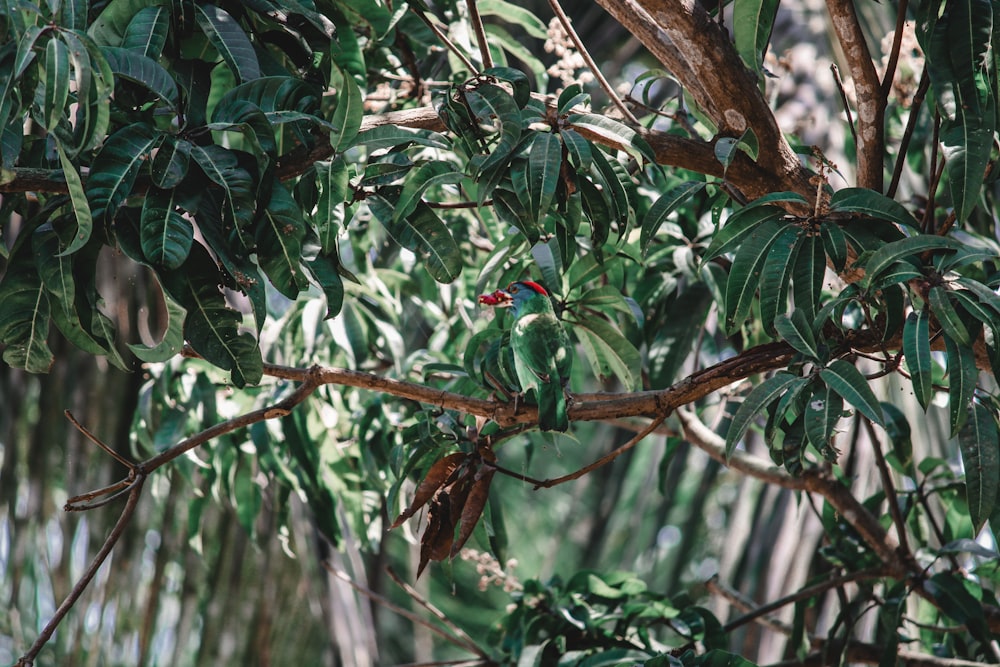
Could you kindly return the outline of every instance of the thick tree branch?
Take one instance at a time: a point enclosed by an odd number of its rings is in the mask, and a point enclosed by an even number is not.
[[[601,6],[636,37],[675,76],[717,127],[719,136],[739,137],[751,130],[756,136],[760,150],[757,160],[759,167],[782,185],[772,191],[795,191],[811,200],[816,190],[809,182],[812,173],[804,168],[786,140],[758,86],[757,78],[744,64],[731,42],[728,33],[693,0],[597,0]],[[743,186],[734,179],[729,179],[739,188]]]
[[[882,92],[882,85],[872,59],[852,0],[828,0],[827,5],[833,26],[846,58],[849,70],[854,81],[857,103],[857,157],[858,161],[857,185],[882,192],[883,184],[883,170],[885,97]]]

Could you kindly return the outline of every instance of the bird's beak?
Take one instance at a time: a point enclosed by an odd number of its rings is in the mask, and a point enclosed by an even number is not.
[[[513,297],[507,292],[503,290],[496,290],[495,292],[488,294],[483,294],[478,297],[478,302],[483,305],[494,307],[510,307],[513,303]]]

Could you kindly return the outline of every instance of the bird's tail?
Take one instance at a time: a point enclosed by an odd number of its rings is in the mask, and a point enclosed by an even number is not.
[[[569,426],[566,397],[562,386],[557,383],[546,383],[537,389],[540,430],[549,431],[553,430],[561,432],[567,431]]]

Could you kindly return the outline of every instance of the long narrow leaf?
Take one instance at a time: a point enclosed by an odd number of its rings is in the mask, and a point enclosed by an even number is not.
[[[252,44],[243,29],[230,14],[218,7],[208,4],[203,5],[197,4],[195,8],[195,17],[202,30],[241,83],[259,78],[261,74],[257,58]]]
[[[926,412],[933,391],[932,382],[932,362],[929,335],[929,315],[927,311],[922,309],[913,312],[908,315],[903,329],[903,350],[913,389],[917,399]]]
[[[756,416],[793,387],[797,390],[806,384],[807,379],[785,372],[779,372],[759,384],[751,391],[740,405],[733,418],[726,436],[726,458],[731,457],[733,452]]]
[[[971,347],[959,344],[946,334],[943,337],[948,360],[949,398],[949,409],[951,432],[952,437],[956,436],[968,417],[968,407],[973,398],[979,373],[976,363],[975,354]]]
[[[881,408],[865,377],[850,363],[842,359],[836,359],[820,372],[820,376],[829,387],[857,409],[870,420],[880,425],[884,425],[883,417]]]
[[[965,483],[970,516],[974,528],[973,533],[977,535],[996,507],[1000,482],[1000,434],[996,417],[992,410],[977,402],[973,402],[968,408],[970,414],[960,431],[958,437],[965,475]]]
[[[57,141],[56,146],[70,198],[77,225],[77,229],[72,241],[69,245],[61,254],[66,255],[72,254],[82,248],[90,239],[93,229],[93,219],[81,178],[75,166],[66,153],[61,143]]]

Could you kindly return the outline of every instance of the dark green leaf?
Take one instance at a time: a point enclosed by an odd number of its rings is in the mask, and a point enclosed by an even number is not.
[[[801,310],[809,321],[813,321],[821,306],[821,291],[826,268],[824,247],[820,236],[807,232],[801,242],[795,261],[792,273],[793,283],[793,298],[796,309]]]
[[[113,47],[103,47],[102,51],[113,73],[118,76],[143,86],[151,92],[172,106],[176,106],[178,99],[178,91],[174,80],[164,68],[151,58],[125,48]]]
[[[177,209],[174,190],[164,191],[153,188],[147,193],[143,205],[140,227],[140,240],[144,254],[149,261],[162,266],[167,269],[176,269],[185,261],[193,243],[194,231],[192,224]]]
[[[883,245],[870,256],[865,266],[865,277],[863,281],[865,285],[871,285],[886,270],[898,261],[904,258],[920,254],[926,251],[935,250],[955,251],[960,247],[959,243],[949,238],[930,235],[919,235],[902,239]]]
[[[992,410],[978,402],[973,401],[967,408],[971,414],[959,432],[958,437],[965,475],[965,483],[970,515],[974,528],[974,534],[978,534],[995,509],[1000,485],[1000,434],[996,417]]]
[[[567,151],[567,156],[570,163],[578,173],[586,174],[590,170],[592,163],[592,151],[591,144],[578,133],[570,129],[561,129],[559,133],[563,143]]]
[[[929,290],[929,302],[933,313],[936,317],[943,331],[961,346],[971,346],[971,340],[968,330],[952,304],[949,292],[944,286],[936,285]]]
[[[785,216],[785,211],[777,207],[751,204],[732,214],[721,229],[713,235],[712,240],[701,261],[706,262],[716,257],[729,252],[734,252],[747,236],[759,226],[770,220],[777,220]]]
[[[150,6],[139,10],[129,23],[121,43],[122,48],[128,49],[148,58],[157,59],[163,51],[165,45],[169,28],[170,12],[165,6]]]
[[[182,351],[184,340],[183,332],[186,315],[186,310],[169,295],[163,292],[162,296],[166,314],[166,321],[162,338],[158,343],[148,347],[144,345],[128,344],[133,354],[141,360],[149,363],[164,362],[176,356]]]
[[[594,114],[572,114],[566,118],[567,125],[585,137],[590,137],[597,141],[615,146],[627,152],[639,162],[646,161],[652,163],[656,163],[656,156],[649,144],[636,131],[621,123],[606,116]]]
[[[491,84],[484,84],[466,93],[466,99],[471,110],[482,123],[488,125],[499,124],[500,139],[491,152],[478,166],[480,176],[492,167],[508,163],[512,153],[520,141],[522,129],[521,111],[510,94],[498,86]]]
[[[807,383],[807,379],[785,372],[779,372],[760,383],[751,391],[740,405],[730,424],[726,438],[726,458],[731,457],[733,452],[756,416],[781,397],[786,391],[799,389]]]
[[[848,244],[847,237],[839,225],[832,221],[824,221],[821,225],[821,232],[824,245],[825,251],[836,271],[840,271],[844,269],[848,256]]]
[[[778,315],[774,322],[777,333],[797,351],[813,359],[817,359],[819,355],[814,334],[812,328],[812,320],[808,318],[802,310],[797,308],[792,312],[790,317],[783,314]]]
[[[903,330],[903,350],[915,396],[922,407],[926,411],[933,392],[932,379],[932,365],[929,335],[929,313],[925,310],[918,310],[908,314]]]
[[[946,333],[943,337],[948,359],[949,397],[949,408],[951,431],[952,438],[956,436],[968,417],[968,407],[973,398],[979,373],[976,364],[975,353],[971,347],[957,343]]]
[[[461,250],[449,229],[433,209],[422,203],[418,203],[413,213],[405,219],[397,222],[393,222],[393,206],[382,197],[374,196],[366,199],[372,211],[399,245],[412,251],[420,258],[422,264],[436,281],[443,283],[450,283],[458,277],[463,266]]]
[[[113,219],[118,209],[130,192],[141,167],[158,138],[149,126],[143,123],[135,123],[122,128],[107,138],[102,149],[95,159],[86,184],[86,191],[94,221],[107,222]]]
[[[932,576],[926,583],[925,588],[946,615],[957,622],[965,625],[973,636],[981,642],[990,642],[990,634],[986,623],[984,610],[981,604],[966,586],[960,575],[948,572],[942,572]]]
[[[45,90],[43,112],[44,126],[47,131],[53,132],[64,116],[64,111],[69,94],[70,80],[70,62],[68,49],[60,39],[51,38],[46,45],[46,55],[44,81]]]
[[[785,230],[786,226],[774,219],[767,219],[755,229],[738,249],[731,268],[726,288],[726,330],[732,332],[740,327],[749,315],[753,299],[758,287],[764,262],[771,247]]]
[[[338,70],[340,75],[336,78],[335,85],[337,89],[337,102],[332,121],[335,131],[330,137],[331,145],[338,150],[344,150],[352,145],[360,130],[364,113],[363,106],[363,94],[353,77],[346,73]]]
[[[873,217],[892,221],[913,229],[919,229],[919,223],[907,209],[894,200],[875,191],[864,188],[845,188],[835,192],[831,198],[830,205],[831,212],[846,212],[859,213]]]
[[[255,238],[259,264],[277,290],[290,299],[295,299],[300,291],[308,285],[301,266],[302,252],[302,244],[306,234],[306,229],[301,210],[282,183],[275,181],[272,186],[270,201],[263,208],[263,219],[256,227]]]
[[[826,386],[818,386],[807,401],[804,416],[804,426],[806,435],[810,443],[826,457],[835,451],[831,443],[835,426],[841,417],[843,410],[843,398]]]
[[[48,372],[54,361],[54,356],[47,343],[50,313],[49,296],[27,253],[19,253],[8,266],[3,280],[0,284],[0,344],[4,345],[3,358],[9,365],[37,373]]]
[[[456,171],[450,163],[442,161],[433,160],[421,164],[416,168],[409,171],[405,177],[400,195],[393,214],[393,224],[397,223],[411,213],[422,200],[423,193],[429,188],[440,185],[458,183],[462,180],[463,174]]]
[[[763,267],[760,283],[760,313],[763,326],[770,335],[776,336],[775,318],[787,308],[787,296],[797,253],[804,234],[802,229],[795,225],[788,225],[777,239],[767,254]]]
[[[820,376],[828,386],[872,421],[880,425],[884,425],[881,408],[865,377],[850,363],[842,359],[836,359],[820,372]]]
[[[528,160],[528,191],[530,199],[530,206],[529,211],[539,224],[548,213],[555,195],[559,177],[562,158],[562,146],[558,137],[550,133],[537,133],[534,138]]]
[[[71,254],[82,248],[90,239],[93,229],[93,220],[89,203],[87,199],[81,178],[75,166],[66,153],[61,143],[57,141],[56,146],[70,198],[71,203],[77,225],[77,229],[72,241],[67,248],[63,250],[63,254]]]
[[[618,330],[607,321],[597,317],[586,317],[574,323],[571,329],[581,343],[595,373],[601,380],[616,376],[620,380],[627,392],[637,389],[641,376],[641,359],[638,351]]]
[[[775,17],[779,4],[778,0],[755,0],[747,2],[734,2],[733,26],[736,48],[746,64],[761,78],[764,56],[770,39]]]
[[[687,181],[673,188],[658,198],[649,209],[643,219],[640,238],[640,246],[644,255],[648,254],[649,246],[660,227],[670,214],[679,206],[701,191],[707,184],[702,181]]]
[[[199,26],[233,73],[241,83],[260,78],[261,72],[253,46],[243,29],[226,11],[213,5],[195,5],[195,17]]]
[[[414,144],[443,149],[449,148],[450,143],[447,137],[437,132],[427,130],[410,128],[394,125],[386,124],[362,131],[357,134],[353,142],[354,146],[363,145],[371,152],[407,144]]]

